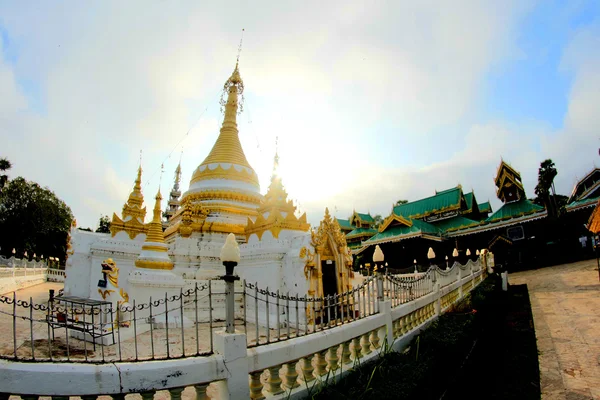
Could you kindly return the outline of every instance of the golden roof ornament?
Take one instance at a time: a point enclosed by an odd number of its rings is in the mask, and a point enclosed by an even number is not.
[[[127,232],[130,238],[133,239],[140,233],[146,233],[146,228],[144,224],[144,220],[146,215],[146,208],[142,207],[144,199],[141,188],[141,182],[142,170],[141,165],[138,168],[137,174],[132,191],[129,196],[127,201],[123,207],[122,214],[122,218],[118,217],[114,212],[110,227],[111,235],[113,238],[118,232],[123,231]]]
[[[276,150],[274,158],[273,174],[271,178],[271,183],[258,210],[258,216],[254,222],[249,217],[245,231],[247,239],[253,234],[257,234],[260,241],[265,231],[270,231],[275,239],[277,239],[281,230],[292,230],[305,232],[309,230],[310,226],[307,221],[305,212],[299,218],[295,216],[296,208],[292,200],[288,200],[286,191],[283,186],[281,177],[278,174],[279,157]]]

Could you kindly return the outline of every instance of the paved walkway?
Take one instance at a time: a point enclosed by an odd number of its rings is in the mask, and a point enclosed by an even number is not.
[[[567,399],[571,400],[600,399],[600,285],[595,259],[587,261],[510,274],[509,279],[510,284],[527,284],[532,307],[539,354],[542,399]]]

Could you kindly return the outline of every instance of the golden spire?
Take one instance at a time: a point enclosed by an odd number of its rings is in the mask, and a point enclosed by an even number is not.
[[[194,172],[191,180],[190,185],[202,180],[223,179],[241,181],[253,184],[258,186],[258,177],[248,162],[246,158],[239,139],[236,117],[238,113],[242,111],[243,107],[243,97],[244,85],[240,75],[237,62],[236,66],[231,76],[226,82],[224,86],[223,95],[227,94],[227,101],[221,100],[221,104],[224,108],[224,118],[219,136],[209,154],[206,158]],[[240,170],[233,167],[232,164],[246,167]],[[214,165],[209,168],[209,164],[221,164],[214,167]],[[238,96],[242,98],[238,103]]]
[[[174,265],[167,254],[168,248],[165,243],[161,219],[161,202],[162,198],[159,187],[156,197],[155,205],[153,211],[153,218],[151,222],[147,224],[147,236],[139,256],[135,262],[136,267],[140,268],[169,270],[173,269]]]
[[[123,207],[121,219],[114,212],[110,229],[113,237],[120,231],[126,231],[132,240],[138,234],[146,232],[144,224],[144,220],[146,215],[146,208],[141,208],[144,200],[141,188],[141,181],[142,169],[140,164],[135,181],[133,189]]]
[[[201,165],[215,163],[230,163],[240,165],[251,168],[245,156],[239,140],[238,133],[236,116],[238,113],[238,106],[241,113],[243,105],[238,102],[238,96],[243,97],[244,86],[236,62],[236,66],[231,76],[226,82],[224,86],[224,92],[228,93],[226,103],[222,98],[221,103],[224,108],[224,118],[220,134],[210,153]]]
[[[141,165],[138,168],[137,177],[136,177],[133,189],[129,196],[127,203],[131,206],[141,207],[143,203],[143,196],[141,190],[141,178],[142,170]]]
[[[159,189],[155,198],[155,205],[153,211],[153,217],[152,221],[148,225],[148,231],[146,239],[146,242],[161,243],[165,243],[162,229],[161,214],[161,203],[162,197]]]

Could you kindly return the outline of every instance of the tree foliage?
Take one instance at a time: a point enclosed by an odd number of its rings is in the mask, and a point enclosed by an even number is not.
[[[0,170],[2,173],[0,176],[0,190],[2,190],[8,181],[8,175],[4,174],[4,172],[5,172],[12,168],[12,163],[11,165],[10,161],[5,158],[0,158]]]
[[[67,239],[73,217],[71,209],[48,188],[43,188],[34,182],[28,182],[23,177],[18,177],[7,184],[0,193],[0,242],[2,246],[1,250],[4,255],[9,255],[15,247],[17,255],[21,255],[26,251],[31,254],[59,257],[61,261],[65,259],[67,248]]]
[[[383,217],[379,214],[378,214],[373,217],[374,223],[374,227],[377,228],[383,223]]]
[[[106,215],[105,215],[100,217],[99,221],[99,225],[96,231],[98,233],[110,233],[110,228],[111,222],[108,216]]]

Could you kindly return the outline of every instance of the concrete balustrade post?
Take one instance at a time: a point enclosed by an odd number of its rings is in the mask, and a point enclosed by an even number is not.
[[[327,360],[330,372],[331,371],[336,371],[339,367],[338,363],[339,359],[337,353],[338,348],[339,346],[337,344],[336,346],[330,347],[328,351],[328,358]]]
[[[241,333],[227,333],[223,331],[219,331],[214,333],[214,349],[215,353],[222,355],[227,372],[227,379],[213,384],[217,385],[222,399],[237,399],[248,398],[250,394],[248,382],[248,363],[247,358],[246,335]]]
[[[196,400],[207,400],[209,399],[206,392],[208,387],[208,384],[202,384],[198,385],[194,385],[194,386],[196,393]]]
[[[181,400],[181,395],[185,388],[183,387],[179,387],[181,388],[173,388],[169,389],[170,397],[171,395],[171,400]]]
[[[315,365],[316,369],[316,374],[319,376],[325,375],[327,372],[327,363],[326,356],[327,350],[323,350],[323,351],[317,353],[316,356],[316,361]]]
[[[147,392],[141,392],[140,394],[143,400],[153,400],[156,392],[154,391],[149,391]],[[82,395],[82,399],[84,400],[88,400],[84,397]],[[90,400],[94,400],[92,399],[88,399]],[[94,397],[96,397],[95,395]]]
[[[350,340],[346,342],[342,343],[342,351],[341,356],[342,354],[342,364],[349,364],[352,360],[351,361]]]
[[[261,381],[261,377],[262,371],[257,371],[250,374],[250,381],[249,385],[250,389],[250,398],[253,400],[259,400],[266,399],[262,392],[263,389],[263,385]],[[201,400],[198,397],[197,400]]]
[[[384,315],[386,325],[386,336],[387,346],[390,346],[393,342],[394,338],[393,333],[393,323],[391,309],[391,300],[379,300],[379,309],[381,314]]]
[[[302,379],[306,382],[310,382],[315,379],[314,375],[313,373],[314,369],[312,365],[312,357],[308,357],[302,358],[301,363],[302,375]]]
[[[371,353],[371,344],[369,340],[369,334],[363,334],[361,338],[362,354],[367,355]]]
[[[435,285],[435,289],[434,289],[436,301],[435,302],[435,314],[436,316],[440,316],[441,312],[441,298],[440,287],[439,283],[436,283]]]
[[[296,360],[286,363],[285,380],[283,386],[287,389],[291,389],[295,388],[299,386],[298,380],[298,374],[296,370],[296,366],[297,362]]]
[[[269,367],[268,369],[269,373],[269,377],[267,381],[267,391],[274,395],[278,394],[283,392],[282,385],[281,387],[282,381],[280,377],[279,372],[281,367],[279,366]]]

